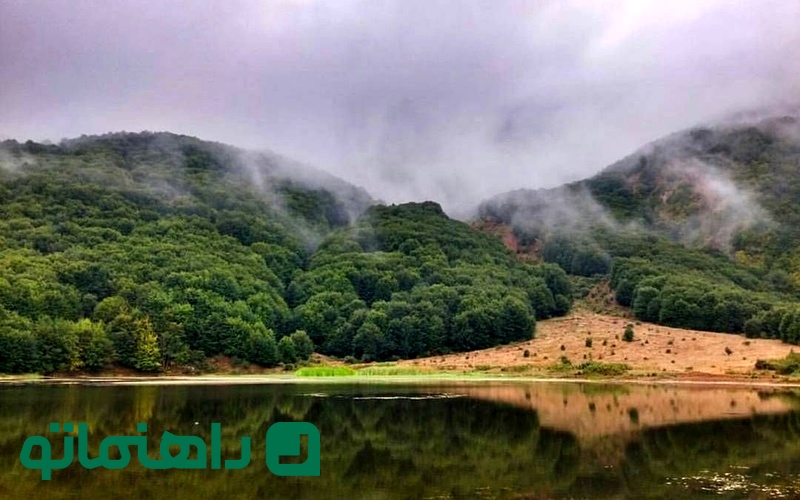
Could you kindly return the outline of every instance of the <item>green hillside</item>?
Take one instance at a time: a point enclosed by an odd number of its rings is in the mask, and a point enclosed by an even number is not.
[[[0,373],[98,371],[114,364],[142,371],[168,370],[185,366],[202,367],[209,356],[226,355],[239,362],[270,366],[307,359],[312,349],[332,355],[372,359],[403,358],[489,346],[533,335],[535,319],[563,313],[569,308],[571,293],[564,273],[556,267],[520,265],[499,242],[445,216],[433,203],[392,207],[377,207],[365,192],[342,181],[268,153],[254,153],[169,133],[122,133],[64,141],[58,145],[5,141],[0,147]]]
[[[800,126],[796,117],[779,117],[752,123],[693,129],[673,135],[644,148],[589,179],[550,190],[522,190],[500,195],[481,204],[480,217],[510,225],[525,251],[546,262],[556,263],[572,275],[609,279],[619,304],[632,307],[636,318],[674,326],[778,338],[795,343],[800,342]]]

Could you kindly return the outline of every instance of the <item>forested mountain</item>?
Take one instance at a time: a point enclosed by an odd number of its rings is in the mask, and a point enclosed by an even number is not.
[[[522,190],[500,195],[481,204],[480,214],[484,219],[509,225],[520,244],[520,251],[559,265],[572,275],[608,278],[620,305],[632,306],[636,318],[674,326],[779,338],[795,343],[800,342],[800,164],[800,121],[797,116],[780,116],[762,120],[692,129],[655,142],[588,179],[549,190]]]
[[[290,305],[296,305],[296,321],[326,353],[341,355],[350,354],[367,359],[407,358],[453,350],[473,350],[532,337],[535,320],[564,314],[569,310],[572,299],[571,286],[563,270],[554,265],[534,266],[518,262],[498,239],[470,229],[466,224],[448,219],[437,203],[427,202],[388,207],[378,206],[370,208],[354,227],[338,231],[329,236],[310,259],[308,270],[290,284],[286,294]]]
[[[536,320],[565,314],[572,306],[573,284],[609,282],[620,305],[632,307],[635,317],[668,325],[800,341],[800,119],[788,116],[747,123],[694,129],[656,141],[591,178],[555,189],[511,192],[484,202],[480,218],[509,226],[525,259],[517,259],[498,238],[447,217],[434,201],[383,207],[362,190],[341,180],[270,153],[255,153],[171,133],[117,133],[63,141],[59,144],[0,142],[0,373],[97,371],[113,365],[144,371],[203,366],[208,357],[223,355],[242,363],[275,366],[307,359],[313,350],[328,355],[366,360],[399,359],[484,348],[533,336]]]
[[[375,206],[367,193],[340,180],[270,154],[245,152],[228,146],[165,133],[120,133],[62,141],[59,145],[5,141],[0,148],[0,373],[100,370],[112,364],[147,371],[202,365],[207,357],[222,355],[268,367],[307,358],[313,349],[328,354],[369,359],[402,358],[484,347],[532,336],[535,320],[568,311],[572,294],[565,273],[555,265],[534,266],[520,263],[498,241],[448,218],[434,202],[390,207]]]

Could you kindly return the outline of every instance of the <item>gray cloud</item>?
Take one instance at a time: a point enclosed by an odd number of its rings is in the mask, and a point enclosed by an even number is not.
[[[546,187],[585,177],[661,135],[748,108],[794,103],[800,87],[800,2],[783,0],[701,1],[622,0],[611,2],[579,1],[295,0],[206,2],[118,0],[6,0],[0,3],[0,137],[42,140],[118,130],[167,130],[252,148],[267,148],[319,167],[367,188],[377,197],[391,202],[438,199],[450,213],[461,214],[487,196],[510,189]]]

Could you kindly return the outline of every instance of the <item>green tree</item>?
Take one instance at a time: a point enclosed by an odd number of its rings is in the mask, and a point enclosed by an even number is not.
[[[266,367],[271,367],[277,365],[279,361],[279,354],[277,345],[273,333],[261,325],[253,329],[250,336],[247,360]]]
[[[152,329],[149,319],[143,318],[136,322],[135,356],[134,367],[138,370],[148,372],[159,371],[161,367],[161,357],[159,347],[158,337]]]
[[[85,318],[76,323],[74,328],[78,338],[79,355],[83,368],[90,371],[100,371],[109,365],[113,359],[114,352],[113,345],[101,323],[93,322],[89,319]]]
[[[296,350],[297,355],[300,360],[308,360],[311,356],[314,350],[314,345],[310,338],[305,331],[299,330],[291,334],[290,338],[292,341]]]
[[[45,317],[35,323],[34,334],[36,338],[38,354],[38,362],[42,373],[50,373],[62,371],[72,371],[81,367],[78,337],[71,323],[64,320],[55,320]]]
[[[659,301],[659,290],[651,286],[645,286],[641,287],[637,287],[634,295],[633,306],[634,317],[646,321],[658,321],[658,313],[660,308]]]
[[[278,343],[278,349],[281,362],[285,364],[295,363],[298,359],[295,345],[291,337],[287,336],[282,338]]]

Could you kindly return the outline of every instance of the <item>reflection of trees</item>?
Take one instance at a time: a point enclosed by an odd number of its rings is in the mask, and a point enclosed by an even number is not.
[[[348,395],[402,394],[415,395],[417,389],[289,386],[41,387],[8,387],[0,389],[0,468],[8,473],[0,476],[0,498],[107,498],[111,491],[136,491],[140,498],[162,497],[167,490],[174,498],[372,498],[473,496],[482,491],[502,495],[505,490],[547,497],[607,498],[669,496],[666,478],[696,475],[702,470],[723,471],[733,464],[750,466],[750,470],[781,471],[800,462],[800,413],[683,425],[641,431],[625,449],[622,468],[603,469],[603,454],[594,449],[581,449],[574,435],[541,427],[536,413],[510,406],[464,398],[436,399],[353,399]],[[241,436],[253,438],[252,465],[239,471],[148,471],[134,463],[124,471],[84,470],[76,463],[66,471],[54,472],[49,485],[41,482],[37,472],[23,469],[18,459],[25,437],[44,434],[50,421],[88,421],[92,455],[103,437],[116,434],[133,434],[140,415],[149,415],[149,448],[156,451],[162,430],[201,436],[210,443],[210,423],[222,422],[223,458],[239,457]],[[317,424],[322,436],[322,476],[318,478],[279,478],[268,472],[264,463],[264,435],[272,421],[305,420]],[[299,396],[315,392],[329,393],[328,397]]]
[[[701,471],[728,472],[731,465],[746,466],[751,472],[763,467],[773,471],[781,469],[781,464],[800,461],[800,413],[791,413],[783,415],[755,416],[749,419],[718,421],[678,425],[665,428],[648,430],[642,433],[640,439],[627,447],[623,473],[629,488],[639,496],[657,495],[666,478],[684,477],[695,475]]]
[[[455,400],[410,401],[406,400],[373,401],[334,400],[325,408],[334,414],[334,418],[323,420],[330,428],[320,429],[323,436],[333,434],[336,442],[356,450],[341,451],[338,458],[350,462],[347,471],[362,470],[360,474],[345,474],[345,481],[356,491],[367,487],[390,488],[402,477],[403,489],[411,496],[455,492],[466,494],[481,488],[501,488],[505,486],[540,491],[546,491],[570,482],[576,469],[578,453],[576,440],[569,434],[540,429],[536,414],[514,408],[460,398]]]
[[[572,483],[578,463],[578,443],[572,435],[540,428],[535,412],[464,398],[415,400],[403,399],[354,399],[347,397],[299,397],[297,392],[314,392],[298,387],[235,386],[191,387],[50,387],[6,388],[0,392],[0,467],[11,473],[0,478],[0,497],[46,496],[50,498],[69,498],[80,492],[81,498],[106,498],[111,491],[135,490],[141,498],[157,497],[170,490],[176,498],[280,497],[355,498],[368,496],[409,497],[457,494],[471,496],[480,490],[501,491],[505,488],[535,492],[557,492]],[[44,434],[50,421],[88,421],[92,456],[104,436],[133,433],[141,415],[149,415],[149,448],[156,451],[162,430],[201,436],[210,442],[210,422],[222,422],[224,459],[239,456],[239,437],[249,436],[254,440],[251,466],[239,471],[147,471],[134,462],[123,471],[85,470],[76,462],[68,470],[55,472],[49,485],[38,480],[38,472],[24,469],[18,459],[25,437]],[[264,464],[264,434],[271,423],[280,420],[308,420],[318,425],[322,438],[322,476],[318,478],[278,478],[269,473]]]

